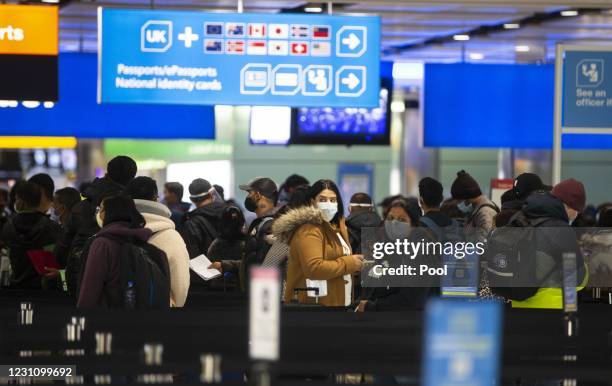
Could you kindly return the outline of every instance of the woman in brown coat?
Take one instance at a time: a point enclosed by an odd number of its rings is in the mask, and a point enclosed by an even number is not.
[[[287,280],[285,294],[285,302],[296,300],[300,303],[317,303],[327,306],[349,306],[352,302],[352,274],[360,270],[362,266],[362,255],[352,255],[343,215],[344,209],[338,189],[334,182],[329,180],[319,180],[309,189],[312,205],[291,210],[276,220],[273,226],[273,232],[277,238],[288,243],[290,247],[287,271]],[[300,290],[308,287],[319,289],[318,297],[315,290],[306,291]]]

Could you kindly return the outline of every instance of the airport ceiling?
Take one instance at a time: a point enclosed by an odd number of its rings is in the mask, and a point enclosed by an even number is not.
[[[382,19],[382,55],[390,59],[452,62],[461,60],[495,62],[529,62],[549,60],[554,56],[554,45],[559,42],[586,44],[612,44],[612,0],[444,0],[334,0],[332,10],[336,14],[357,14],[380,15]],[[96,10],[98,6],[118,7],[218,11],[236,11],[238,0],[80,0],[59,0],[61,5],[60,32],[61,50],[66,51],[96,51]],[[325,13],[328,3],[285,0],[243,0],[244,12],[303,12],[306,7],[319,8]],[[456,35],[470,35],[469,41],[455,41]],[[578,16],[565,16],[568,10],[577,12]],[[518,29],[507,28],[517,26],[503,24],[520,24]]]

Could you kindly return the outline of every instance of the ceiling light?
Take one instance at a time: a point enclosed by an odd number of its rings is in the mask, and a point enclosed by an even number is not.
[[[415,80],[419,80],[423,79],[424,73],[424,68],[423,63],[413,62],[395,62],[393,65],[392,75],[394,79]]]
[[[579,12],[575,10],[564,10],[566,11],[561,11],[561,16],[567,17],[571,17],[578,16],[579,14]]]
[[[520,28],[520,24],[516,23],[507,23],[502,26],[506,29],[516,29]]]
[[[527,45],[518,45],[515,47],[515,51],[518,52],[528,52],[530,51],[530,47]]]
[[[470,36],[466,34],[458,34],[453,36],[453,39],[457,41],[468,41],[470,40]]]
[[[17,101],[5,100],[0,100],[0,108],[17,107],[18,105]]]
[[[59,0],[42,0],[43,3],[45,3],[58,4],[59,2]]]
[[[393,101],[391,104],[391,111],[395,113],[401,113],[405,111],[405,102],[403,101]]]
[[[304,7],[304,11],[308,13],[320,13],[323,11],[322,7],[314,6]]]
[[[470,53],[469,57],[470,57],[471,60],[480,60],[484,59],[484,55],[481,53]]]
[[[23,101],[22,104],[24,107],[29,108],[36,108],[40,106],[40,102],[38,101]]]

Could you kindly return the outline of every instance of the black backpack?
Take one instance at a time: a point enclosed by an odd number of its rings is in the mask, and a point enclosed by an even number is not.
[[[120,265],[122,289],[123,308],[130,309],[141,309],[152,308],[161,309],[170,307],[170,271],[167,257],[164,251],[146,242],[139,240],[106,234],[102,234],[94,237],[105,237],[120,244]],[[88,248],[91,244],[92,238],[88,244],[84,257],[87,257]]]
[[[484,256],[487,266],[487,275],[492,292],[507,299],[522,301],[534,296],[540,287],[539,284],[544,283],[555,272],[558,267],[553,267],[539,282],[536,275],[536,268],[537,254],[546,252],[538,250],[535,229],[552,219],[549,218],[528,219],[523,212],[518,212],[511,219],[507,226],[494,229],[487,240],[487,244]]]

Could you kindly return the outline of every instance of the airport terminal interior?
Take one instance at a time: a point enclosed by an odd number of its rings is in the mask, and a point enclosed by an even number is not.
[[[0,0],[0,384],[308,385],[561,386],[612,385],[612,263],[612,0]]]

